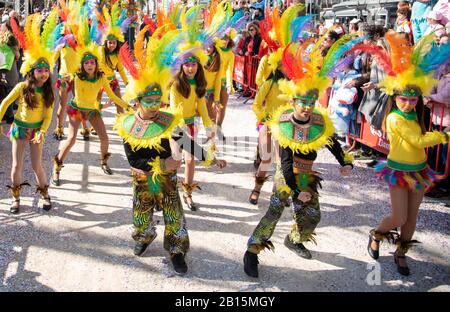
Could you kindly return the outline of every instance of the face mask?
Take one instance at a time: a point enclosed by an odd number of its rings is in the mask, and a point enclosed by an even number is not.
[[[301,107],[305,107],[310,108],[315,106],[315,100],[310,99],[298,98],[294,98],[293,100],[294,104],[299,106]]]
[[[151,108],[155,108],[160,107],[161,103],[161,99],[153,99],[151,100],[141,99],[140,102],[143,107],[148,109]]]

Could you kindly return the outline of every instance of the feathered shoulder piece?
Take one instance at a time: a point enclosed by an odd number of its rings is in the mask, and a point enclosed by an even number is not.
[[[160,152],[164,150],[161,146],[161,139],[171,139],[174,130],[180,123],[182,116],[179,111],[159,111],[157,117],[151,121],[142,120],[135,112],[124,113],[119,115],[114,126],[114,130],[116,130],[120,137],[122,137],[126,143],[130,144],[133,150],[137,150],[143,148],[155,149]]]
[[[324,146],[332,144],[331,140],[334,133],[334,129],[333,124],[328,116],[326,110],[318,107],[315,108],[310,118],[310,122],[307,126],[303,125],[299,125],[294,122],[292,118],[293,114],[293,109],[291,105],[285,105],[276,110],[276,111],[268,124],[272,134],[281,147],[285,148],[289,147],[294,153],[298,153],[307,154],[314,151],[317,151]]]
[[[24,62],[23,62],[20,70],[23,75],[25,75],[33,69],[40,67],[48,67],[51,72],[54,65],[53,51],[52,42],[54,41],[53,34],[58,24],[58,13],[56,9],[53,9],[47,17],[44,23],[42,33],[40,25],[41,21],[41,15],[38,13],[27,16],[24,32],[21,31],[14,19],[11,19],[11,24],[14,35],[18,38],[19,43],[24,52]]]
[[[390,51],[387,51],[380,47],[374,45],[358,44],[352,49],[363,51],[374,56],[379,64],[385,72],[386,76],[384,80],[380,82],[381,88],[389,95],[399,94],[412,95],[429,95],[434,85],[439,82],[434,78],[434,73],[438,68],[449,60],[450,56],[450,43],[437,45],[434,33],[423,37],[412,47],[403,35],[390,30],[385,36],[388,43]]]

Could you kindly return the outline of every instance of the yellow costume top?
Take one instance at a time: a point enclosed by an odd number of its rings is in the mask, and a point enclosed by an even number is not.
[[[417,171],[425,169],[427,165],[427,157],[424,148],[446,142],[446,137],[443,133],[435,131],[422,134],[420,126],[417,120],[417,116],[415,112],[405,113],[396,109],[387,116],[386,123],[387,134],[390,142],[390,149],[387,162],[388,166],[392,169],[406,171]]]
[[[108,80],[112,80],[115,79],[115,71],[118,71],[122,79],[125,84],[128,84],[128,80],[122,63],[120,62],[117,54],[110,54],[109,56],[112,66],[111,68],[108,64],[107,65],[105,53],[103,47],[101,55],[101,62],[100,66],[102,70],[105,74]]]
[[[196,113],[198,111],[202,119],[203,124],[205,128],[213,125],[213,123],[209,116],[207,111],[205,97],[199,99],[195,91],[195,82],[190,82],[191,89],[190,94],[188,98],[183,97],[177,90],[175,84],[172,85],[170,91],[170,104],[171,108],[175,109],[180,108],[182,111],[182,115],[185,124],[193,124]]]
[[[84,109],[96,110],[100,110],[100,103],[97,99],[97,96],[102,87],[107,94],[109,98],[117,104],[125,109],[128,107],[128,104],[114,94],[110,87],[109,81],[104,74],[100,79],[88,80],[82,80],[76,75],[74,79],[74,97],[73,101],[77,108]]]
[[[259,89],[257,93],[253,104],[252,109],[256,115],[258,123],[264,121],[269,117],[280,107],[286,103],[286,101],[279,98],[279,96],[281,93],[278,83],[271,79],[263,82]]]
[[[233,84],[233,77],[234,65],[235,57],[233,52],[231,49],[223,48],[219,48],[218,50],[220,54],[221,63],[220,65],[221,69],[218,71],[221,72],[222,78],[222,80],[225,80],[227,89],[232,88]]]
[[[73,73],[77,71],[79,65],[75,60],[77,59],[77,55],[75,51],[69,46],[65,46],[61,49],[60,49],[56,52],[54,57],[55,61],[59,58],[60,58],[60,66],[59,75],[62,76]]]
[[[259,64],[258,67],[255,80],[256,85],[259,87],[263,84],[272,72],[272,69],[268,61],[268,55],[264,55],[261,59]]]
[[[205,76],[207,84],[207,92],[210,92],[214,94],[214,101],[217,102],[220,100],[220,96],[222,81],[221,82],[222,74],[220,70],[216,72],[210,71],[206,69],[204,69]]]
[[[40,127],[42,132],[46,132],[50,125],[52,119],[53,105],[48,108],[45,107],[42,95],[44,91],[40,88],[36,88],[35,93],[38,106],[34,109],[30,109],[26,103],[23,95],[23,91],[27,84],[27,82],[20,82],[15,87],[3,101],[0,105],[0,120],[2,119],[7,109],[15,100],[19,99],[18,109],[14,117],[16,123],[20,126],[27,128],[37,128],[36,124],[43,123]]]

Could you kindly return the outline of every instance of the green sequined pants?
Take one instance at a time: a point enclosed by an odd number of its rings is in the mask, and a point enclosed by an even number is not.
[[[157,196],[148,192],[147,176],[133,173],[133,221],[134,231],[132,235],[134,240],[146,243],[150,243],[156,236],[156,223],[153,219],[154,210],[158,211],[162,210],[165,224],[164,239],[164,248],[171,254],[180,253],[185,254],[189,249],[189,238],[186,226],[186,222],[177,187],[177,178],[176,173],[169,175],[162,176],[162,193]]]
[[[266,213],[254,230],[248,241],[248,250],[254,253],[258,253],[265,248],[273,249],[274,247],[270,239],[281,216],[287,204],[289,198],[289,194],[283,191],[279,191],[279,187],[286,184],[279,165],[274,178],[274,188],[270,200],[270,204]],[[292,203],[293,217],[294,220],[289,237],[293,243],[302,243],[307,241],[311,241],[315,242],[314,231],[320,221],[321,216],[317,188],[320,183],[320,178],[317,178],[308,185],[308,191],[313,195],[309,202],[304,203],[300,201],[296,200]]]

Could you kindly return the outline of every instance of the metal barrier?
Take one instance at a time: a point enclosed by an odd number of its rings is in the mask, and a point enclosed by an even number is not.
[[[244,103],[250,99],[254,98],[258,90],[256,83],[256,75],[258,68],[260,60],[259,56],[244,56],[236,55],[235,58],[233,77],[233,80],[243,86],[243,93],[250,93],[250,96]]]
[[[428,164],[429,162],[434,160],[432,159],[434,150],[435,152],[434,166],[429,165],[433,170],[437,172],[436,178],[439,180],[442,180],[448,177],[450,173],[450,149],[448,143],[445,147],[442,143],[432,148],[427,148],[427,155],[429,158]],[[444,128],[443,124],[445,113],[445,105],[442,105],[442,109],[440,115],[440,122],[438,126],[433,126],[433,115],[436,108],[434,104],[431,109],[431,114],[429,128],[430,131],[436,130],[443,131],[445,127]],[[443,170],[445,171],[441,171],[442,166],[439,166],[441,161],[441,157],[443,153],[440,152],[447,148],[446,155],[446,160]]]

